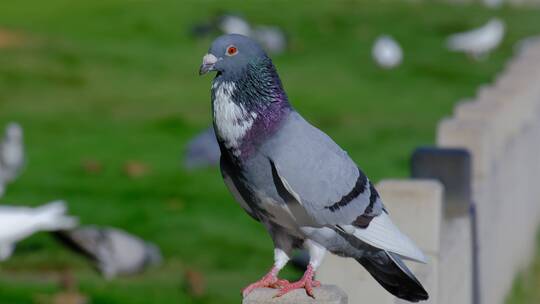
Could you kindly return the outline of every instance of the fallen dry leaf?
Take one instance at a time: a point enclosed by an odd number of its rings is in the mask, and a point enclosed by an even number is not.
[[[92,174],[100,174],[103,170],[103,166],[101,162],[97,160],[93,159],[86,159],[81,161],[81,166],[83,169],[85,173]]]
[[[197,271],[192,269],[187,269],[184,274],[186,291],[190,295],[194,297],[203,297],[206,292],[206,285],[205,280],[203,274]]]
[[[23,41],[23,37],[19,34],[15,34],[17,33],[4,29],[0,29],[0,48],[5,48],[20,45]]]
[[[185,206],[184,202],[180,199],[176,198],[172,198],[168,200],[167,199],[166,204],[169,210],[174,211],[179,211],[183,210]]]
[[[54,294],[40,294],[34,295],[34,302],[40,304],[85,304],[90,303],[89,298],[83,294],[78,291],[78,286],[77,281],[71,270],[67,269],[67,270],[61,272],[57,278],[61,291]]]
[[[55,294],[52,299],[52,303],[55,304],[85,304],[89,302],[87,297],[77,292],[61,292],[56,294]]]
[[[123,168],[126,175],[131,178],[140,178],[145,176],[149,173],[149,169],[148,165],[142,162],[138,161],[129,161],[125,163]]]

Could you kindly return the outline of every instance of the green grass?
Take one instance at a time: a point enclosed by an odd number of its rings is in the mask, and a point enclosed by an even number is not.
[[[279,25],[288,32],[291,42],[291,51],[274,59],[293,105],[309,120],[332,136],[363,168],[373,179],[408,176],[408,157],[415,146],[433,144],[437,121],[450,114],[457,99],[474,95],[477,86],[492,80],[512,54],[512,45],[521,38],[540,32],[540,10],[505,8],[496,12],[477,6],[454,6],[432,3],[330,1],[265,1],[247,2],[201,1],[197,2],[116,0],[90,1],[50,0],[46,1],[0,1],[0,28],[14,30],[27,40],[20,47],[0,49],[0,126],[12,120],[18,121],[25,127],[29,161],[25,172],[8,190],[1,203],[38,204],[58,198],[67,199],[72,213],[79,216],[83,224],[111,225],[126,229],[158,244],[166,257],[164,265],[143,275],[106,282],[78,257],[64,250],[47,235],[37,235],[20,243],[13,258],[0,266],[0,303],[33,303],[59,290],[59,273],[68,269],[74,273],[82,291],[96,303],[239,303],[239,289],[259,277],[272,263],[271,241],[262,227],[243,213],[226,190],[217,169],[188,173],[180,165],[184,143],[210,123],[209,98],[210,77],[197,77],[198,66],[211,40],[195,41],[187,36],[188,27],[223,8],[243,12],[253,23]],[[486,61],[476,63],[444,49],[444,38],[450,33],[482,24],[495,14],[507,21],[509,31],[502,47]],[[405,49],[405,63],[395,71],[381,71],[370,62],[371,42],[381,33],[393,34]],[[204,276],[207,288],[203,297],[192,297],[185,289],[184,271],[192,268]],[[121,170],[128,160],[143,162],[152,169],[141,179],[129,179]],[[103,172],[91,175],[81,168],[81,162],[88,159],[102,162]],[[288,269],[286,277],[298,276],[296,272]]]
[[[507,304],[523,304],[540,303],[540,292],[539,288],[540,284],[540,231],[537,237],[537,254],[535,260],[530,267],[525,270],[518,276],[514,282],[513,288],[509,295],[507,299]]]

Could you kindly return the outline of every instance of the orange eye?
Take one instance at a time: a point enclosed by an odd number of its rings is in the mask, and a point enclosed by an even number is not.
[[[234,46],[229,46],[227,49],[227,55],[229,56],[233,56],[237,54],[238,53],[238,49]]]

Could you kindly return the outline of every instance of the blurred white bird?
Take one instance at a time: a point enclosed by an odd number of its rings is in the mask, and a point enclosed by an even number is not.
[[[505,0],[482,0],[482,2],[486,7],[493,8],[497,8],[501,7],[504,1]]]
[[[387,69],[391,69],[396,67],[401,64],[403,57],[403,52],[399,44],[391,37],[387,35],[383,35],[378,37],[373,46],[372,53],[373,58],[376,63],[381,67]]]
[[[283,53],[286,49],[287,45],[287,39],[285,34],[279,27],[273,26],[256,26],[252,32],[251,37],[258,41],[265,50],[270,53],[277,54]]]
[[[24,165],[25,159],[24,153],[23,130],[19,124],[15,123],[11,123],[6,126],[5,136],[0,144],[0,180],[2,180],[6,183],[13,181],[18,176]]]
[[[251,32],[251,26],[246,20],[239,16],[230,14],[226,14],[221,16],[218,23],[218,29],[225,34],[239,34],[247,36],[250,36]]]
[[[66,215],[66,206],[64,201],[55,201],[36,208],[15,206],[10,206],[0,205],[0,261],[8,259],[11,255],[17,242],[39,231],[51,231],[74,228],[78,222],[76,218]]]
[[[503,21],[497,18],[493,18],[487,23],[481,27],[465,32],[451,35],[447,40],[447,47],[453,51],[463,52],[476,59],[480,59],[484,58],[492,51],[498,47],[503,39],[505,32],[505,25]]]

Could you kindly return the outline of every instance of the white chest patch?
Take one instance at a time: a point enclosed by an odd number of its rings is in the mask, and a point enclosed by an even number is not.
[[[232,149],[234,154],[238,156],[240,152],[237,148],[239,147],[243,137],[252,126],[257,116],[257,114],[253,112],[248,112],[241,104],[237,104],[231,99],[236,87],[235,83],[224,81],[214,83],[212,87],[214,91],[213,112],[214,121],[216,126],[217,135],[223,140],[226,147]]]

